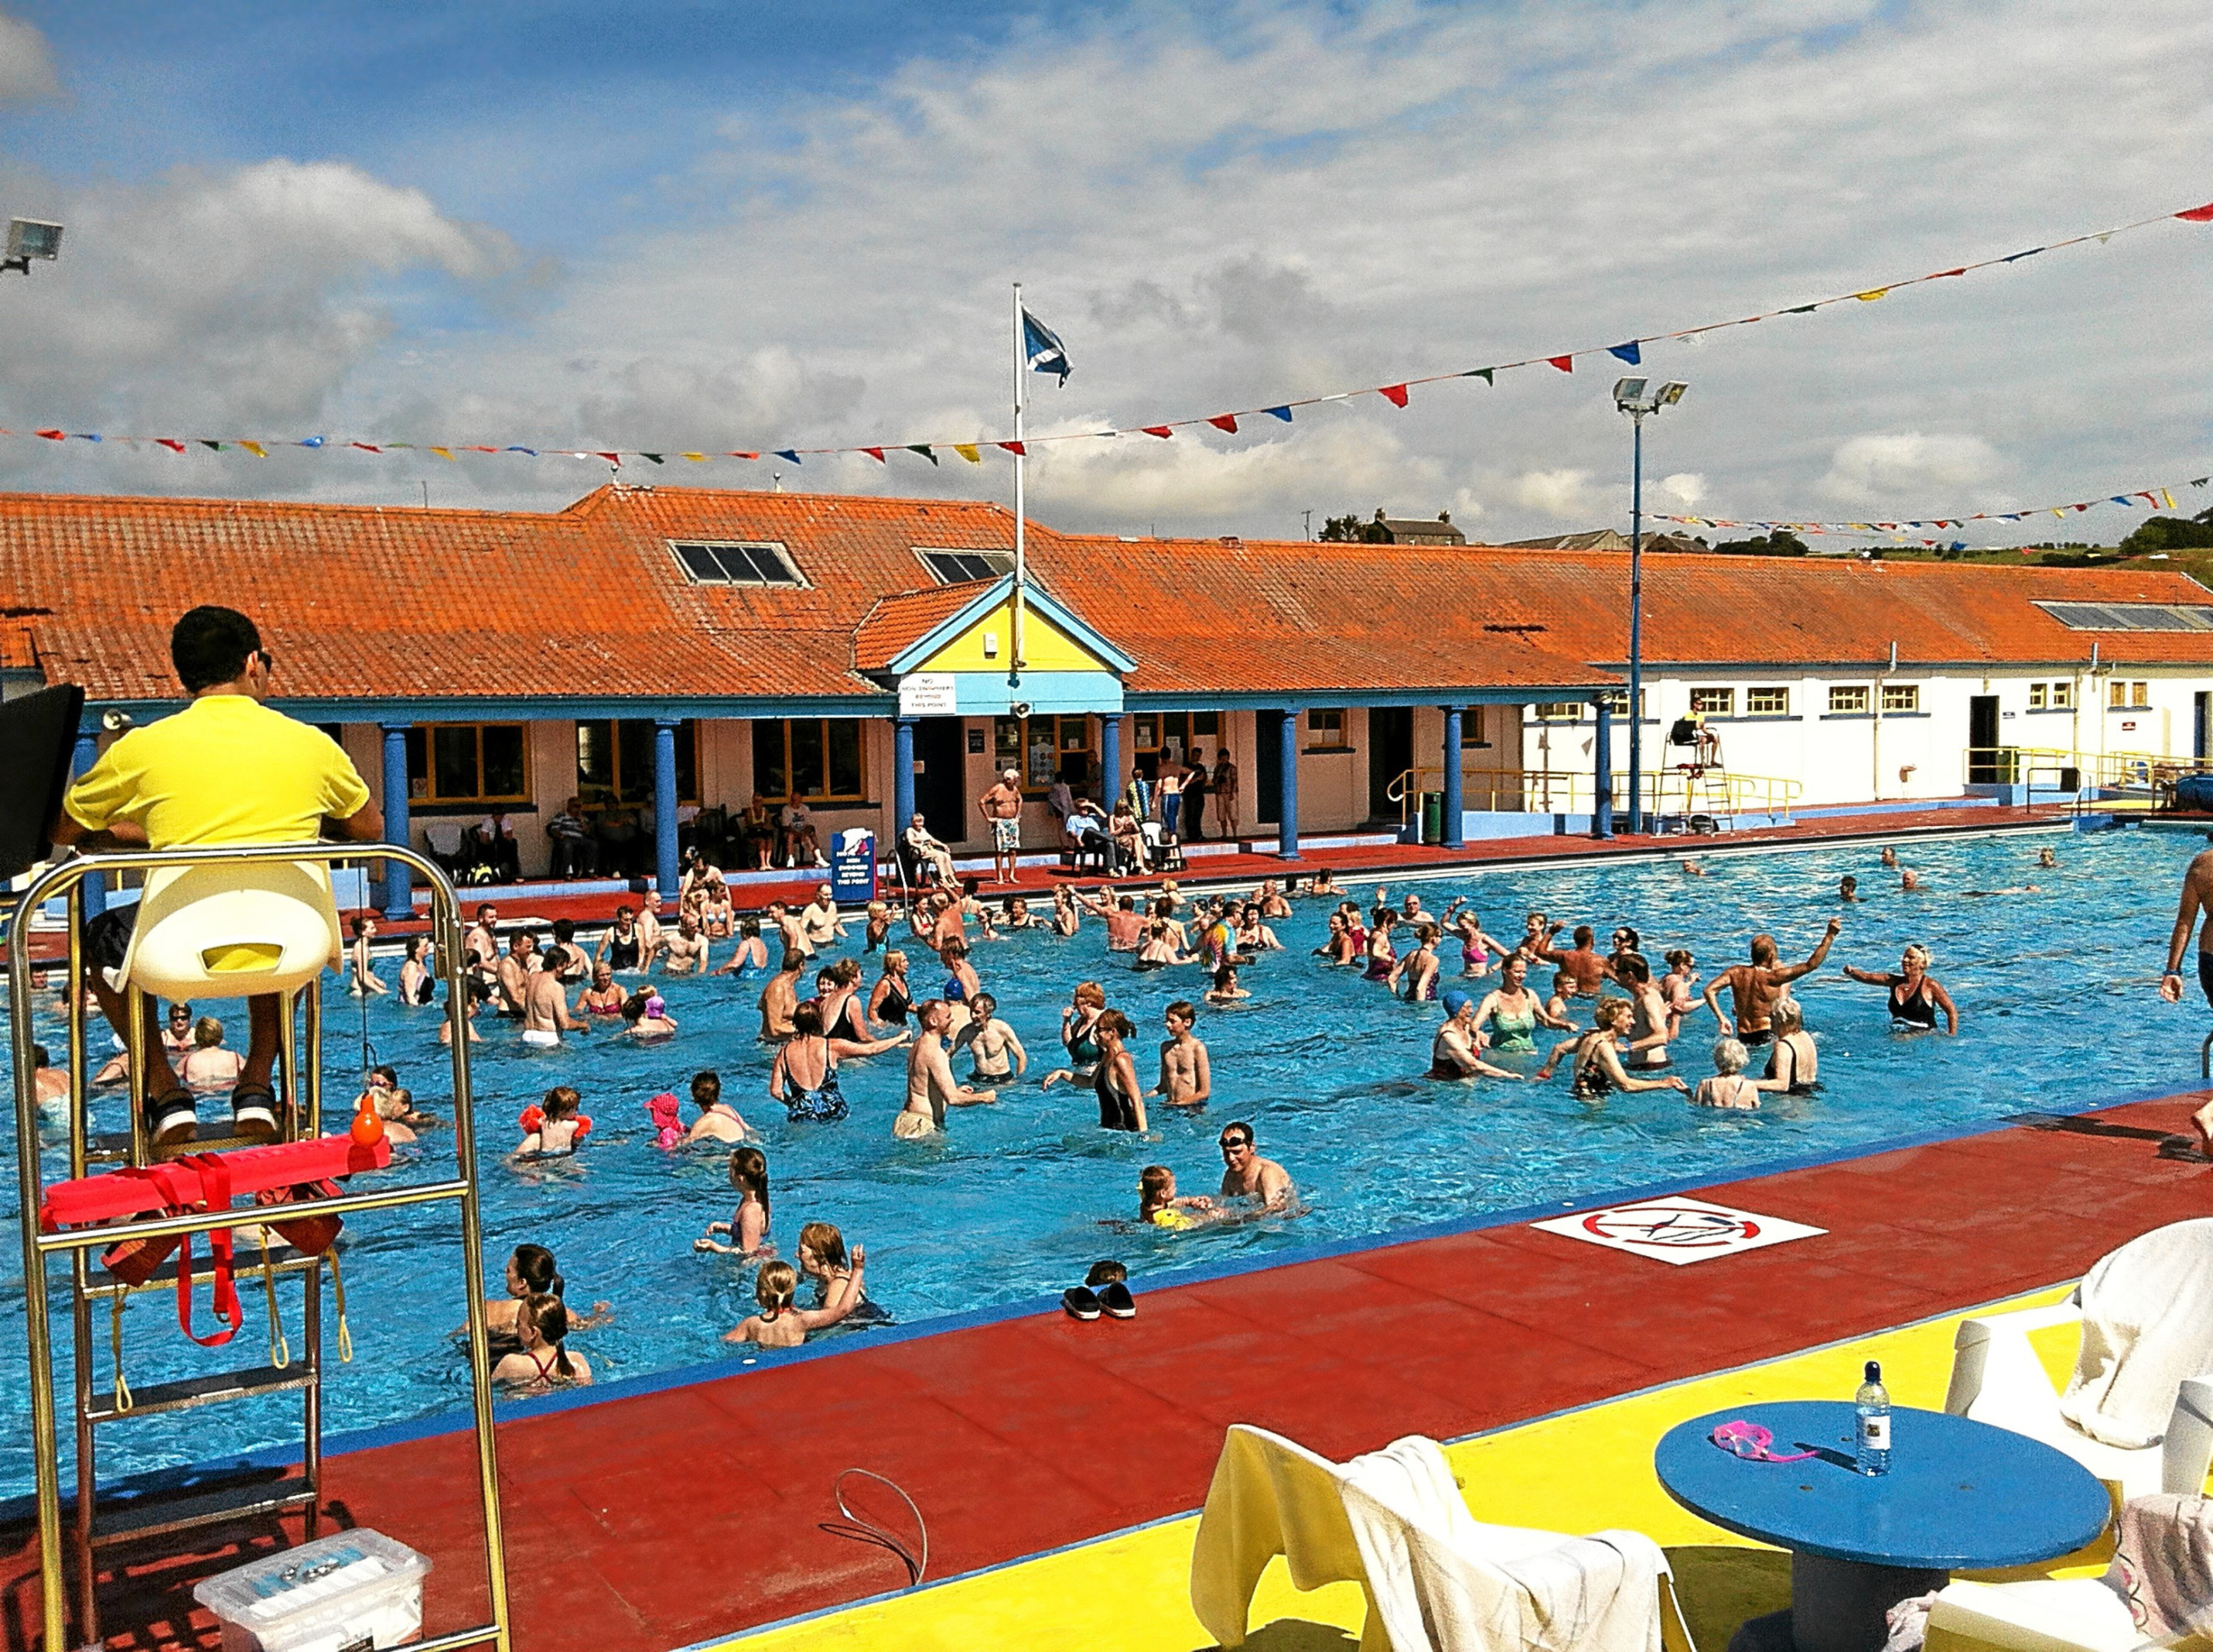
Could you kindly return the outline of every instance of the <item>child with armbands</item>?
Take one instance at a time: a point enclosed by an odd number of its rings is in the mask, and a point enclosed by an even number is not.
[[[525,1136],[512,1156],[519,1159],[574,1155],[593,1127],[591,1119],[580,1113],[581,1096],[574,1088],[564,1085],[547,1090],[541,1105],[527,1107],[518,1119]]]

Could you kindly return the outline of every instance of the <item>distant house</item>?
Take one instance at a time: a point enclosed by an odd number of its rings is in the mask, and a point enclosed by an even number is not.
[[[1631,548],[1630,539],[1610,527],[1598,530],[1508,542],[1508,548],[1541,550],[1612,551],[1628,552]],[[1645,533],[1641,543],[1643,552],[1670,553],[1695,553],[1706,552],[1710,547],[1695,539],[1680,533]]]
[[[1378,542],[1407,545],[1439,546],[1461,546],[1466,543],[1464,533],[1453,524],[1448,512],[1441,511],[1435,520],[1389,518],[1380,507],[1375,514],[1374,527],[1381,530],[1381,535],[1370,535]]]

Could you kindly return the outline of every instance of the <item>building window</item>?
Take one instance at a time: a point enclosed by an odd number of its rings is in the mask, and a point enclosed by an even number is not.
[[[1734,715],[1735,690],[1725,687],[1692,688],[1690,692],[1690,711],[1695,715],[1727,717]]]
[[[1832,686],[1828,691],[1827,704],[1829,716],[1865,715],[1869,711],[1870,692],[1868,686]]]
[[[1747,689],[1747,716],[1788,716],[1789,711],[1789,689],[1786,686],[1759,686]]]
[[[428,803],[477,804],[526,804],[531,802],[524,726],[519,722],[485,724],[434,724],[411,728],[405,735],[411,798]]]
[[[2028,710],[2038,710],[2045,709],[2046,702],[2047,685],[2042,682],[2034,682],[2028,685]]]
[[[1308,733],[1316,746],[1326,747],[1340,747],[1345,745],[1344,711],[1342,708],[1317,708],[1309,710],[1306,715]],[[1463,720],[1463,744],[1466,741]]]
[[[1038,715],[1025,718],[1003,717],[994,719],[994,751],[997,770],[1015,769],[1021,773],[1025,789],[1042,791],[1061,778],[1078,789],[1090,783],[1094,765],[1088,715]]]
[[[1882,690],[1881,708],[1884,714],[1917,714],[1920,711],[1919,686],[1911,684],[1885,684]]]
[[[2070,601],[2039,601],[2035,604],[2070,630],[2088,630],[2182,632],[2213,631],[2213,606],[2192,604],[2094,603]]]
[[[2075,704],[2075,684],[2070,680],[2053,681],[2050,686],[2050,706],[2054,710],[2072,709]]]
[[[799,588],[805,584],[782,545],[765,543],[671,542],[669,547],[692,583],[739,586]]]
[[[1173,711],[1138,716],[1134,720],[1134,749],[1137,753],[1150,753],[1158,761],[1186,762],[1202,742],[1220,741],[1220,713],[1214,711]]]
[[[1535,716],[1540,721],[1572,722],[1579,720],[1586,709],[1582,702],[1570,701],[1567,702],[1538,703],[1533,709]]]
[[[2149,683],[2145,680],[2126,680],[2113,679],[2108,684],[2109,709],[2115,710],[2144,709],[2149,707]]]
[[[915,548],[915,553],[941,586],[993,580],[1013,572],[1014,560],[1010,552]]]
[[[1610,716],[1618,719],[1626,718],[1629,708],[1628,692],[1625,689],[1603,691],[1601,697]],[[1649,716],[1649,690],[1640,692],[1640,716]]]
[[[753,722],[754,793],[765,801],[782,802],[797,799],[811,802],[861,800],[864,795],[860,721],[857,719],[807,718],[786,720],[760,720]]]
[[[651,719],[582,720],[576,722],[576,795],[588,808],[619,804],[643,806],[653,802],[655,725]],[[680,803],[699,803],[697,724],[687,718],[674,731],[676,777]]]

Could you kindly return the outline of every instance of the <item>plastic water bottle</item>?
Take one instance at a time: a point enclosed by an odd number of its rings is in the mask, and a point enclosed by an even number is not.
[[[1872,1476],[1886,1474],[1889,1467],[1891,1441],[1890,1398],[1881,1379],[1879,1361],[1866,1362],[1863,1381],[1854,1396],[1857,1419],[1856,1442],[1856,1466],[1860,1472]]]

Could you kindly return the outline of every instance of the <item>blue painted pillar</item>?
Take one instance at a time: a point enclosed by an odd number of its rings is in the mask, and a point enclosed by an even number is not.
[[[72,775],[80,777],[94,765],[100,754],[97,733],[81,731],[75,744],[72,765]],[[103,875],[92,875],[82,882],[83,915],[88,919],[104,912],[106,887]]]
[[[1612,761],[1610,714],[1606,700],[1603,697],[1593,700],[1595,726],[1594,749],[1594,800],[1592,820],[1592,837],[1603,840],[1613,838],[1611,765]]]
[[[1100,717],[1101,804],[1110,814],[1125,783],[1122,773],[1120,741],[1122,720],[1121,713],[1101,713]]]
[[[407,723],[381,724],[385,841],[405,848],[411,844],[410,791],[406,747]],[[388,860],[385,863],[384,911],[387,920],[398,921],[412,918],[412,869],[401,862]]]
[[[674,899],[680,881],[680,864],[677,814],[679,807],[674,743],[679,720],[668,718],[654,719],[654,781],[655,856],[658,900],[664,905]]]
[[[1442,754],[1443,784],[1441,846],[1452,850],[1464,847],[1464,808],[1462,765],[1462,709],[1455,705],[1443,708],[1444,728]]]
[[[914,718],[900,717],[893,719],[894,751],[893,816],[890,836],[890,844],[896,844],[909,826],[915,809],[914,765]],[[890,852],[888,844],[884,852]]]
[[[1279,799],[1278,803],[1279,858],[1289,860],[1299,859],[1297,762],[1301,710],[1297,708],[1286,708],[1279,716]]]

